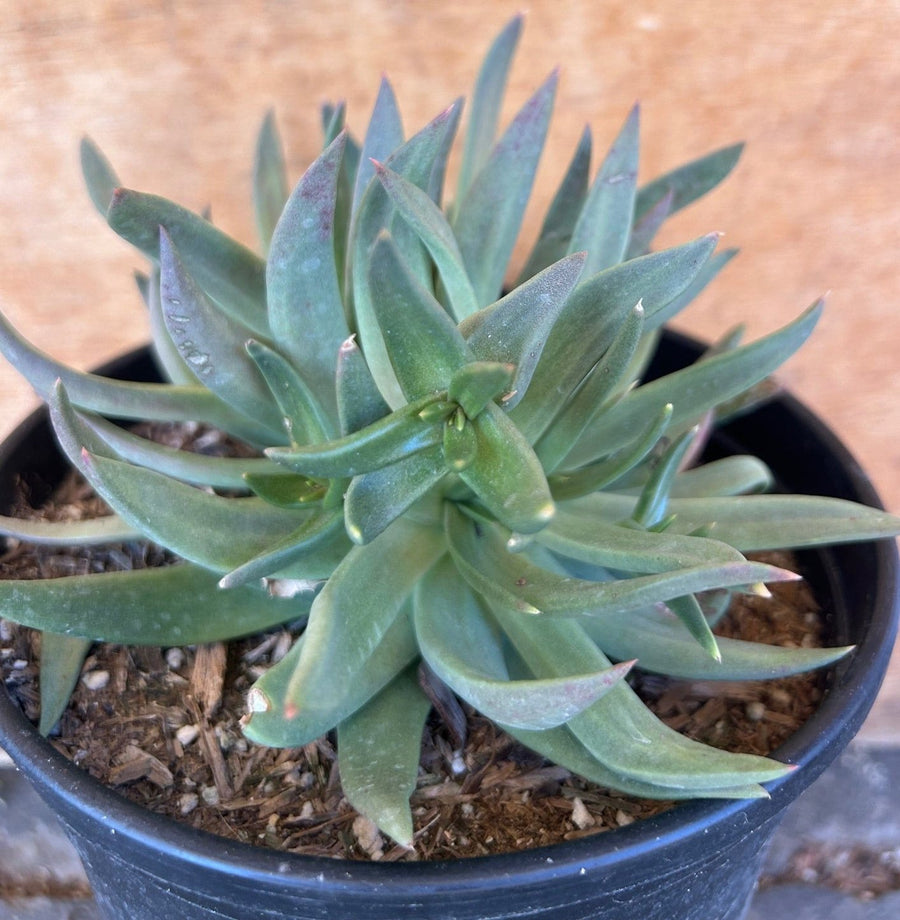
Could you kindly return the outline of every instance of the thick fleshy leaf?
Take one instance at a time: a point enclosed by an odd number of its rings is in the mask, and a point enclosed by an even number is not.
[[[694,595],[686,595],[678,598],[672,598],[665,604],[682,623],[692,637],[709,657],[716,661],[721,661],[721,653],[718,647],[717,641],[702,608]]]
[[[132,540],[141,536],[139,532],[115,515],[107,515],[103,517],[78,521],[49,521],[0,516],[0,535],[44,546],[90,546]]]
[[[354,186],[352,210],[354,214],[358,212],[365,192],[374,175],[374,165],[371,160],[383,161],[402,145],[404,138],[402,122],[395,94],[388,80],[383,77],[378,92],[363,144]]]
[[[282,145],[273,110],[269,110],[264,119],[257,138],[253,171],[253,199],[257,231],[264,253],[268,250],[276,225],[289,196],[289,188]]]
[[[586,615],[595,616],[624,613],[631,609],[714,588],[749,585],[761,582],[795,580],[799,577],[785,570],[755,562],[739,561],[708,563],[662,573],[604,582],[597,582],[559,575],[507,550],[506,540],[496,527],[485,522],[476,523],[454,509],[448,509],[445,520],[449,546],[460,572],[472,587],[492,602],[520,613],[545,614],[551,619]]]
[[[286,705],[296,711],[324,709],[332,710],[352,692],[352,686],[366,668],[366,663],[398,615],[418,580],[446,549],[439,530],[419,526],[402,517],[370,543],[352,548],[314,602],[304,637],[303,649],[287,688]]]
[[[266,458],[215,457],[171,447],[137,435],[100,417],[75,411],[64,388],[59,384],[48,401],[51,419],[60,445],[72,464],[80,467],[82,449],[87,448],[91,452],[130,462],[187,482],[211,487],[242,490],[247,487],[243,477],[249,473],[256,475],[281,472],[279,466]]]
[[[560,501],[576,498],[599,490],[623,477],[640,464],[657,445],[667,428],[674,412],[674,407],[670,404],[666,404],[658,415],[633,443],[605,458],[569,473],[556,473],[548,479],[554,499]]]
[[[750,495],[722,498],[679,498],[670,500],[669,511],[676,517],[671,527],[676,533],[706,527],[710,535],[745,552],[764,549],[799,548],[894,537],[900,534],[900,518],[883,511],[835,498],[811,496]]]
[[[311,586],[331,575],[349,550],[350,544],[344,531],[341,509],[337,508],[320,512],[309,517],[294,531],[224,576],[220,581],[220,587],[229,589],[264,578],[288,578],[298,581],[308,582]]]
[[[435,446],[376,470],[355,476],[345,494],[344,509],[347,531],[353,541],[360,544],[370,542],[406,511],[446,475],[447,467],[441,446]]]
[[[109,161],[96,144],[88,137],[83,137],[80,146],[80,160],[83,177],[90,197],[97,211],[105,218],[111,201],[116,190],[121,184],[114,170]]]
[[[620,682],[589,708],[569,720],[568,727],[597,760],[626,779],[692,791],[699,795],[705,787],[720,788],[729,785],[768,781],[782,776],[791,769],[766,758],[722,751],[689,739],[668,727],[653,715],[626,682]],[[609,666],[608,659],[589,638],[578,623],[540,618],[522,618],[513,612],[497,610],[495,614],[517,650],[536,677],[556,677]]]
[[[714,562],[740,562],[743,558],[740,552],[729,545],[716,540],[679,534],[641,530],[597,518],[582,516],[560,509],[548,526],[533,537],[539,543],[559,554],[608,569],[624,572],[647,574],[664,572],[693,567]]]
[[[682,312],[689,304],[693,302],[730,262],[737,255],[739,250],[733,248],[714,253],[703,266],[688,286],[662,309],[657,311],[647,324],[648,331],[658,329]]]
[[[668,194],[672,195],[671,213],[677,212],[718,185],[732,170],[740,157],[744,144],[738,143],[713,152],[661,176],[642,187],[638,192],[635,210],[635,222],[640,219],[664,197]]]
[[[294,531],[304,518],[303,512],[283,510],[256,498],[224,498],[184,484],[151,470],[85,452],[81,467],[93,487],[121,517],[148,537],[188,560],[206,568],[223,573],[235,568]]]
[[[220,590],[216,575],[186,563],[180,565],[29,581],[0,580],[0,611],[24,625],[65,635],[131,645],[184,645],[223,640],[263,630],[276,624],[301,617],[308,610],[312,595],[290,599],[274,598],[261,589],[246,587],[228,591]]]
[[[207,295],[214,299],[225,312],[249,326],[256,335],[268,337],[269,330],[266,311],[265,263],[259,256],[219,230],[202,217],[160,197],[121,188],[116,191],[106,217],[112,229],[154,261],[159,259],[159,228],[163,226],[183,259],[187,269]]]
[[[353,807],[401,845],[409,847],[412,843],[413,825],[409,799],[416,786],[421,750],[422,733],[431,705],[418,684],[414,667],[405,671],[338,726],[338,760],[342,790]]]
[[[274,339],[304,377],[317,400],[336,422],[334,382],[338,350],[349,334],[335,261],[335,211],[345,135],[341,134],[307,170],[291,194],[278,222],[271,242],[266,270],[269,320]]]
[[[472,357],[461,334],[447,313],[434,297],[410,272],[391,237],[385,233],[379,236],[374,247],[370,264],[369,277],[372,306],[395,375],[407,400],[413,400],[447,388],[452,375]]]
[[[643,214],[639,220],[635,220],[632,229],[626,259],[635,258],[644,255],[650,251],[652,241],[660,227],[670,215],[674,199],[674,191],[670,190],[652,207]]]
[[[531,533],[544,527],[553,515],[555,508],[543,469],[533,451],[506,414],[495,403],[488,403],[484,410],[472,423],[476,438],[476,452],[473,461],[459,472],[459,476],[496,518],[511,529],[524,533]]]
[[[248,696],[250,715],[243,725],[244,732],[250,740],[262,744],[279,747],[298,747],[320,738],[349,716],[405,669],[418,656],[410,609],[404,609],[393,620],[384,637],[369,655],[352,683],[343,687],[339,698],[328,698],[323,691],[315,708],[306,707],[288,699],[288,687],[302,653],[306,635],[302,635],[283,659],[267,671],[254,685]]]
[[[187,364],[172,339],[167,329],[163,312],[160,288],[160,271],[158,265],[153,265],[146,286],[146,299],[151,335],[151,345],[156,362],[164,379],[174,384],[194,386],[197,382],[197,376]]]
[[[557,76],[555,72],[524,106],[506,130],[461,198],[452,224],[466,268],[480,306],[492,303],[500,294],[508,264],[519,232],[526,205],[530,196],[535,174],[546,136],[556,90]]]
[[[276,469],[275,473],[247,473],[243,475],[244,483],[253,493],[273,505],[284,508],[304,508],[312,502],[320,502],[324,497],[328,489],[328,482],[311,479],[302,475],[286,471],[273,464]]]
[[[617,660],[630,660],[640,648],[640,669],[687,680],[725,680],[729,681],[773,679],[817,669],[833,663],[851,652],[853,647],[823,648],[790,648],[721,637],[716,638],[722,661],[714,661],[697,643],[677,617],[663,608],[650,608],[634,612],[628,619],[598,618],[584,621],[583,628],[606,654]]]
[[[78,682],[85,659],[93,643],[91,639],[61,635],[48,631],[42,631],[41,638],[40,665],[41,666],[39,683],[41,708],[39,730],[42,735],[47,736],[61,717]]]
[[[425,287],[433,283],[431,262],[416,234],[403,220],[380,182],[371,182],[359,206],[359,211],[355,218],[350,267],[354,319],[359,342],[371,372],[382,395],[394,409],[404,404],[405,400],[386,352],[379,325],[373,311],[369,286],[369,272],[375,241],[386,228],[396,239],[407,260],[407,266]],[[393,153],[385,162],[386,166],[437,200],[449,150],[459,121],[460,105],[455,104],[442,113]]]
[[[448,399],[458,404],[469,419],[473,419],[479,415],[488,403],[508,393],[514,375],[515,369],[514,365],[487,361],[474,361],[460,367],[452,376],[448,388]]]
[[[592,140],[590,130],[587,126],[582,134],[572,160],[551,203],[535,244],[515,285],[520,285],[547,267],[561,259],[569,252],[572,235],[587,194],[589,178]]]
[[[357,431],[389,415],[391,410],[379,392],[365,359],[355,340],[355,336],[350,336],[341,346],[338,355],[336,378],[337,403],[341,434],[346,435]]]
[[[271,437],[264,427],[238,415],[204,387],[121,381],[75,370],[59,362],[26,341],[0,313],[0,351],[44,400],[48,400],[57,382],[61,380],[74,404],[81,408],[112,417],[153,420],[178,421],[201,420],[254,443],[271,443]]]
[[[672,483],[671,497],[710,497],[736,495],[769,491],[775,485],[773,474],[763,462],[755,457],[747,455],[734,455],[680,472]]]
[[[533,441],[540,435],[572,393],[603,355],[626,316],[641,302],[646,322],[688,286],[712,253],[718,239],[718,235],[709,235],[687,244],[617,265],[582,281],[567,301],[545,346],[526,397],[511,413],[528,439]]]
[[[622,384],[638,346],[643,330],[644,310],[639,302],[626,317],[606,352],[535,445],[535,451],[547,471],[552,472],[556,469],[583,432],[589,428],[594,418],[601,412],[608,398]]]
[[[627,444],[656,417],[666,404],[673,403],[674,411],[671,427],[675,428],[696,423],[704,413],[765,378],[783,363],[806,341],[823,311],[820,300],[794,321],[781,329],[752,343],[695,364],[635,389],[597,418],[566,459],[567,465],[580,466]]]
[[[270,391],[254,363],[247,354],[246,343],[253,335],[252,328],[227,315],[207,296],[187,271],[177,250],[165,230],[161,228],[159,246],[161,307],[166,328],[184,361],[201,383],[228,404],[250,418],[256,419],[272,431],[274,438],[282,437],[282,418],[273,403]]]
[[[339,478],[354,476],[380,468],[441,442],[443,421],[456,408],[438,395],[426,397],[409,404],[361,430],[331,441],[320,444],[291,448],[272,448],[266,452],[271,459],[298,472],[314,477]]]
[[[666,518],[670,489],[679,468],[697,435],[697,429],[692,429],[671,442],[650,471],[649,475],[641,490],[631,518],[640,528],[649,530],[660,527]]]
[[[318,443],[326,439],[334,426],[325,414],[324,410],[304,378],[288,360],[275,350],[259,342],[252,340],[246,343],[246,351],[265,380],[270,394],[279,408],[283,424],[293,445]]]
[[[630,236],[635,202],[639,151],[639,108],[635,105],[601,166],[589,192],[575,228],[569,248],[571,252],[584,251],[588,252],[585,273],[589,277],[624,260]]]
[[[454,234],[442,211],[427,193],[383,165],[376,163],[375,168],[378,177],[400,215],[418,235],[428,250],[439,272],[444,289],[447,295],[452,315],[458,321],[474,313],[478,307],[476,297],[464,265]]]
[[[510,680],[505,665],[502,646],[494,625],[486,619],[483,609],[459,575],[450,558],[437,564],[417,586],[414,604],[416,633],[423,656],[435,674],[457,694],[493,721],[521,728],[542,729],[562,724],[595,701],[626,675],[631,666],[631,662],[596,672],[549,680]]]
[[[508,410],[519,403],[526,392],[548,337],[558,316],[563,309],[582,272],[585,257],[582,252],[560,260],[513,290],[503,298],[469,317],[460,324],[460,330],[473,354],[480,360],[513,364],[516,369],[512,387],[513,395],[503,403]]]
[[[454,472],[459,472],[470,466],[477,456],[478,446],[478,440],[475,428],[466,417],[462,409],[458,409],[447,421],[443,430],[443,455],[447,468]]]
[[[463,199],[474,179],[481,171],[487,161],[496,138],[501,109],[511,63],[522,30],[522,15],[513,18],[495,38],[487,53],[480,69],[472,95],[470,113],[466,133],[457,191],[457,203]]]
[[[697,793],[692,790],[665,787],[627,777],[608,768],[598,761],[571,732],[568,728],[562,727],[541,731],[530,731],[508,728],[509,733],[524,745],[557,764],[605,788],[616,789],[629,795],[660,800],[675,800],[696,797]],[[701,797],[729,799],[766,798],[770,795],[761,785],[754,783],[744,783],[719,788],[704,786]]]

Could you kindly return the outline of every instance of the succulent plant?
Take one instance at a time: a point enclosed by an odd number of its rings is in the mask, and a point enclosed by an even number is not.
[[[407,140],[391,86],[383,81],[361,146],[345,131],[343,105],[323,108],[324,150],[289,193],[281,144],[271,115],[263,123],[255,157],[254,200],[263,256],[230,239],[206,218],[161,198],[122,188],[108,161],[86,140],[81,156],[90,196],[111,227],[150,259],[150,275],[140,279],[163,383],[133,383],[77,372],[33,348],[3,319],[0,348],[46,400],[62,450],[114,511],[105,519],[62,525],[3,519],[5,534],[35,542],[92,543],[142,536],[169,549],[181,563],[147,570],[0,584],[1,615],[43,631],[44,731],[56,721],[90,641],[179,646],[237,637],[291,621],[307,621],[297,644],[251,689],[245,733],[262,745],[299,746],[336,729],[342,785],[350,802],[399,842],[411,842],[410,798],[429,701],[416,677],[420,669],[539,753],[587,778],[636,795],[663,798],[757,796],[788,768],[767,758],[724,752],[687,739],[656,720],[624,679],[633,666],[677,677],[728,680],[778,676],[828,665],[848,649],[785,649],[714,637],[712,627],[732,592],[755,591],[796,575],[744,557],[754,550],[876,538],[899,532],[898,518],[834,499],[766,494],[772,475],[760,461],[743,455],[694,466],[709,419],[732,411],[807,339],[822,309],[819,302],[782,329],[748,345],[730,335],[693,365],[654,382],[640,382],[662,325],[704,288],[734,253],[717,251],[716,233],[658,252],[649,248],[661,223],[728,175],[741,147],[722,148],[638,188],[638,109],[633,110],[590,181],[591,134],[582,135],[523,270],[506,292],[508,269],[550,120],[557,78],[553,73],[500,134],[499,111],[521,23],[515,18],[493,42],[476,83],[454,199],[443,205],[447,161],[462,109],[457,101]],[[200,420],[256,448],[256,456],[212,458],[155,444],[108,419]]]

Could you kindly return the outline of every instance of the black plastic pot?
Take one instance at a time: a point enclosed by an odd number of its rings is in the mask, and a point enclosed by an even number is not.
[[[743,917],[761,865],[763,851],[785,808],[816,778],[852,738],[872,704],[888,663],[898,620],[898,557],[894,540],[825,550],[804,560],[826,610],[834,642],[857,644],[857,651],[831,673],[828,692],[815,716],[775,754],[801,768],[770,786],[770,800],[686,803],[666,813],[616,831],[547,848],[506,855],[438,863],[373,864],[302,857],[225,841],[144,811],[91,779],[43,740],[4,693],[0,694],[0,742],[59,816],[84,861],[98,901],[109,918],[260,918],[335,920],[425,918],[432,920],[535,918],[567,920],[738,920]],[[747,451],[767,461],[788,490],[839,496],[877,506],[879,498],[853,458],[828,429],[794,398],[784,397],[724,428],[711,449],[722,452]],[[44,413],[35,413],[0,447],[0,506],[7,507],[10,485],[18,472],[29,470],[52,482],[61,468]],[[689,340],[669,335],[654,368],[657,374],[692,361],[698,348]],[[125,376],[152,376],[152,366],[144,352],[126,357],[119,368]]]

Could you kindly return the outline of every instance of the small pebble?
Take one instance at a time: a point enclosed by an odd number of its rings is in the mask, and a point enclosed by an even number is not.
[[[755,722],[759,722],[765,717],[766,711],[765,705],[760,701],[749,701],[745,707],[745,713],[748,719]]]
[[[199,735],[199,727],[196,725],[183,725],[175,733],[177,739],[182,746],[186,747],[196,740]]]
[[[108,671],[103,670],[89,671],[82,677],[82,681],[89,690],[95,691],[103,689],[108,686],[110,679],[110,675]]]
[[[219,805],[219,794],[217,788],[214,786],[204,786],[201,790],[201,796],[204,802],[209,805]]]
[[[167,650],[165,654],[165,659],[170,669],[175,670],[179,670],[184,666],[186,658],[183,650],[178,647],[172,647]]]
[[[623,827],[632,824],[635,820],[634,816],[629,815],[622,810],[618,810],[616,814],[616,822],[619,827]]]
[[[595,825],[595,820],[579,797],[575,797],[573,801],[572,814],[571,818],[576,827],[580,830],[584,830],[589,827]]]
[[[196,809],[199,804],[199,797],[194,793],[184,793],[179,798],[179,809],[181,814],[186,816]]]

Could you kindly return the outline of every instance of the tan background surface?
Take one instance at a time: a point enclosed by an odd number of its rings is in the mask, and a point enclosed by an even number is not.
[[[585,122],[592,124],[598,149],[610,141],[634,100],[642,101],[645,178],[739,138],[749,143],[736,175],[716,194],[671,223],[665,243],[717,229],[744,252],[684,317],[681,326],[708,338],[745,319],[752,337],[775,328],[827,290],[831,305],[813,340],[782,374],[787,384],[850,441],[893,511],[900,512],[900,397],[897,248],[899,243],[900,5],[897,0],[681,0],[433,2],[354,0],[348,2],[113,0],[0,0],[0,306],[34,342],[82,368],[146,340],[147,330],[129,272],[141,262],[103,226],[84,195],[77,166],[77,140],[87,132],[106,150],[126,184],[198,207],[211,203],[217,223],[252,244],[248,188],[252,142],[263,111],[276,106],[295,179],[319,146],[318,103],[340,96],[348,100],[351,126],[361,133],[382,72],[389,73],[400,98],[407,130],[415,129],[469,87],[487,43],[510,16],[524,8],[528,18],[512,78],[511,104],[520,104],[553,65],[563,64],[557,112],[527,227],[530,236]],[[872,740],[900,737],[900,659],[864,733]],[[5,365],[0,370],[0,435],[35,403],[27,387]]]

